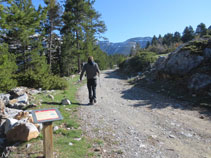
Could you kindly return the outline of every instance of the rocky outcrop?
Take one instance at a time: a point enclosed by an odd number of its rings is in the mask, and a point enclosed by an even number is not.
[[[29,105],[29,100],[33,100],[33,96],[31,95],[37,94],[42,92],[34,89],[30,89],[25,87],[18,87],[13,89],[8,93],[10,94],[0,94],[0,136],[3,140],[8,142],[23,141],[28,141],[39,136],[39,133],[42,128],[42,125],[38,124],[34,124],[33,121],[32,114],[31,116],[30,111],[23,111],[23,109],[27,108],[30,104]]]
[[[163,70],[162,68],[161,71],[165,72],[165,73],[173,75],[177,75],[181,76],[186,74],[190,72],[192,70],[197,67],[203,62],[204,58],[203,56],[193,55],[192,55],[190,51],[183,51],[179,52],[175,52],[171,54],[163,66]]]
[[[188,84],[188,88],[192,91],[196,92],[202,90],[211,85],[211,76],[204,74],[197,73],[193,75],[190,80]]]
[[[185,44],[177,49],[175,52],[173,52],[166,57],[162,57],[158,58],[153,67],[153,73],[154,71],[157,75],[157,79],[175,79],[179,78],[181,83],[181,80],[183,80],[183,84],[187,83],[186,88],[190,91],[196,93],[200,93],[203,91],[211,91],[211,39],[199,39]]]

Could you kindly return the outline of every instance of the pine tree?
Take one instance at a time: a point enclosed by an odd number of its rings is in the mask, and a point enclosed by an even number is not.
[[[157,45],[158,44],[158,40],[156,36],[154,35],[152,39],[151,45],[152,44],[153,45]]]
[[[0,47],[0,91],[6,91],[10,89],[15,87],[17,85],[17,81],[15,80],[15,76],[14,76],[17,69],[17,66],[15,62],[15,56],[11,54],[8,52],[8,48],[7,44],[1,44]]]
[[[194,39],[194,31],[192,27],[193,26],[188,26],[190,27],[187,27],[184,29],[182,38],[181,38],[183,42],[187,42],[193,39]]]
[[[173,34],[169,33],[168,33],[164,35],[162,44],[165,45],[170,46],[173,42]]]
[[[19,66],[20,71],[24,71],[28,68],[26,66],[30,59],[30,52],[38,47],[39,35],[40,34],[35,34],[39,29],[40,31],[40,21],[44,19],[45,15],[41,7],[39,7],[37,11],[32,4],[31,0],[12,0],[14,1],[10,1],[10,5],[7,6],[4,10],[4,14],[6,14],[5,23],[4,27],[2,25],[3,33],[6,35],[4,41],[5,42],[9,44],[9,52],[11,52],[17,55],[17,62]]]
[[[63,37],[65,40],[63,48],[70,49],[68,50],[63,51],[72,55],[73,61],[75,61],[75,55],[77,58],[77,63],[78,71],[82,70],[81,69],[81,59],[88,55],[90,55],[94,54],[94,52],[96,40],[95,36],[105,31],[105,26],[104,22],[100,20],[100,14],[96,12],[94,8],[93,7],[94,1],[86,0],[66,0],[65,5],[65,10],[63,15],[63,19],[64,25],[61,31],[62,35],[67,36],[67,38]],[[66,39],[70,38],[71,36],[71,41],[68,42]],[[71,48],[68,47],[70,46]],[[68,63],[63,63],[66,64]]]
[[[75,52],[73,53],[77,56],[78,62],[78,70],[80,73],[81,69],[81,63],[80,59],[82,46],[82,41],[84,37],[84,23],[87,13],[87,2],[84,0],[67,0],[65,3],[65,10],[63,15],[63,19],[64,25],[61,32],[62,34],[66,34],[68,37],[70,33],[73,38],[73,45],[71,46],[75,47]]]
[[[55,0],[44,0],[45,4],[47,5],[46,10],[47,8],[47,18],[45,23],[45,27],[47,43],[47,49],[48,47],[47,53],[48,51],[47,55],[48,63],[50,67],[51,68],[53,57],[54,59],[55,55],[57,56],[58,59],[59,53],[58,51],[54,51],[59,47],[60,47],[60,43],[58,43],[58,39],[59,37],[52,33],[56,30],[59,31],[60,27],[61,27],[62,19],[61,20],[62,13],[62,9],[59,3]],[[52,51],[56,52],[54,56],[53,54],[52,56]],[[52,63],[55,64],[57,65],[57,63]]]
[[[207,29],[205,24],[204,23],[200,23],[197,27],[196,30],[196,34],[199,35],[201,36],[199,37],[201,37],[207,34]]]
[[[179,32],[175,32],[174,35],[173,39],[174,43],[176,42],[180,42],[181,40],[181,36]]]

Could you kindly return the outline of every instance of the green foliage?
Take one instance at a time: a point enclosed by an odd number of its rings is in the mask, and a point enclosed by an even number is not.
[[[190,27],[186,27],[183,32],[182,40],[184,43],[189,41],[193,39],[194,39],[194,31],[192,27],[193,26],[188,26]]]
[[[71,37],[71,39],[69,42],[68,40],[64,42],[63,48],[65,48],[65,52],[61,52],[69,56],[70,58],[65,60],[61,60],[66,63],[62,64],[67,66],[71,61],[72,65],[76,65],[72,63],[75,62],[75,56],[77,59],[77,64],[78,70],[80,73],[81,67],[81,60],[85,60],[89,55],[96,56],[95,53],[96,46],[95,47],[96,40],[96,36],[105,31],[105,26],[104,22],[100,20],[100,16],[102,16],[93,8],[94,1],[80,0],[67,0],[64,5],[65,9],[63,16],[63,20],[64,24],[61,30],[61,34],[64,36],[64,39]],[[65,58],[63,54],[62,56]],[[67,72],[68,74],[71,72]]]
[[[45,4],[47,5],[46,7],[47,13],[47,17],[45,21],[45,34],[46,40],[48,47],[46,48],[47,50],[47,59],[51,70],[55,72],[55,65],[57,65],[57,66],[61,64],[60,62],[61,61],[57,59],[60,58],[60,53],[61,52],[57,51],[59,46],[60,48],[60,41],[56,40],[58,39],[58,36],[52,32],[56,30],[59,31],[60,28],[62,24],[62,17],[61,19],[62,12],[62,8],[60,4],[55,0],[44,0]],[[60,72],[59,68],[57,71],[57,74],[61,73]],[[56,50],[56,51],[52,51],[52,50]],[[52,67],[53,65],[54,67]],[[58,60],[55,60],[56,59]]]
[[[45,56],[41,56],[34,52],[34,53],[31,57],[31,61],[29,61],[27,67],[29,68],[24,71],[26,72],[20,72],[17,77],[17,78],[19,85],[36,88],[51,89],[65,89],[67,86],[67,84],[65,80],[60,78],[56,76],[51,75],[50,72],[49,67],[46,62]]]
[[[206,25],[204,23],[200,23],[198,26],[197,24],[196,33],[197,34],[201,37],[207,34],[207,32]]]
[[[181,49],[184,50],[189,50],[192,52],[190,53],[201,55],[203,55],[203,50],[208,47],[211,47],[209,44],[208,40],[197,40],[189,42],[186,46]]]
[[[152,52],[139,52],[138,54],[131,58],[125,61],[119,65],[120,69],[126,72],[127,73],[131,74],[144,71],[149,66],[150,66],[151,63],[155,62],[156,58],[156,54]]]
[[[17,81],[14,78],[14,74],[17,69],[17,66],[15,62],[15,56],[10,54],[7,52],[7,48],[8,48],[6,44],[4,44],[0,46],[0,91],[6,91],[16,86],[17,85]]]

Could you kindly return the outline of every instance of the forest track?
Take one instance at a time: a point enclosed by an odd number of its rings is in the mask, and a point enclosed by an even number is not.
[[[90,106],[88,103],[88,91],[86,85],[80,88],[78,92],[78,99],[81,105],[80,110],[79,111],[83,130],[87,136],[96,140],[96,148],[98,148],[98,156],[105,158],[211,158],[211,121],[208,117],[204,115],[205,111],[193,108],[186,102],[181,102],[149,91],[140,87],[135,87],[134,85],[130,85],[127,80],[122,79],[115,70],[109,70],[102,72],[100,78],[101,86],[97,85],[97,104]],[[102,139],[104,144],[100,143]]]

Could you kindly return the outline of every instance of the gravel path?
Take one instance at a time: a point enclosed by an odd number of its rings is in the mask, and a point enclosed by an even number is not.
[[[78,98],[81,104],[80,111],[80,115],[82,124],[82,128],[87,136],[96,139],[96,151],[98,151],[98,157],[109,158],[211,158],[211,121],[197,110],[192,109],[187,103],[181,103],[167,98],[155,93],[150,93],[146,90],[135,87],[124,80],[113,70],[103,71],[100,78],[101,86],[98,83],[97,92],[97,104],[91,106],[87,105],[88,101],[88,91],[86,85],[80,88],[78,92]],[[104,140],[102,145],[100,140]]]

